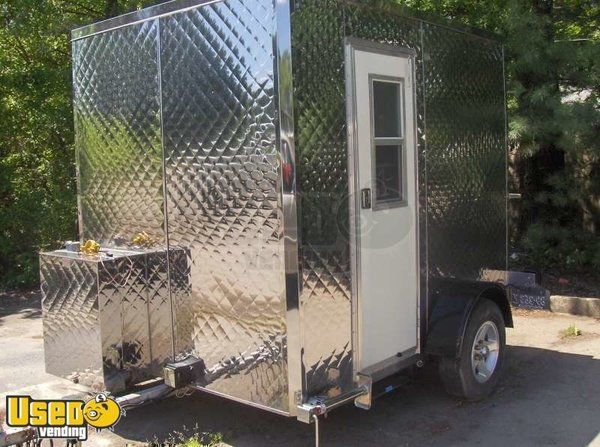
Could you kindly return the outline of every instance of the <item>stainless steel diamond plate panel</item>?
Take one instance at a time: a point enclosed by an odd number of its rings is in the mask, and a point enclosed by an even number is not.
[[[74,104],[75,112],[76,140],[75,144],[78,158],[80,230],[82,239],[95,239],[103,245],[114,246],[128,244],[136,233],[144,231],[161,243],[165,240],[163,204],[162,151],[160,136],[160,104],[157,47],[157,24],[153,20],[73,42]]]
[[[176,350],[180,355],[192,353],[205,361],[210,379],[204,386],[210,390],[251,402],[283,410],[287,409],[287,376],[284,352],[285,334],[285,316],[281,206],[279,199],[279,159],[275,123],[273,39],[275,23],[273,1],[228,0],[186,11],[160,19],[164,141],[166,164],[167,201],[170,243],[185,248],[188,254],[187,272],[173,264],[171,277],[180,278],[187,274],[189,280],[173,294],[175,314]]]
[[[332,390],[344,389],[352,386],[352,356],[351,315],[349,257],[347,253],[339,249],[329,249],[322,247],[312,250],[313,247],[302,246],[304,283],[301,299],[304,333],[304,361],[308,394],[312,395]],[[339,376],[329,374],[332,368],[339,371]]]
[[[156,249],[133,251],[111,249],[109,255],[87,256],[63,250],[40,254],[45,350],[47,371],[60,376],[74,378],[80,382],[99,391],[105,390],[118,391],[130,385],[161,375],[164,362],[172,358],[172,341],[171,310],[164,299],[168,281],[164,250]],[[172,259],[181,258],[181,251],[172,248]]]
[[[61,376],[70,376],[79,372],[88,371],[87,384],[99,390],[104,387],[104,377],[102,359],[102,348],[100,328],[96,323],[99,319],[97,280],[97,266],[95,262],[73,264],[67,259],[41,254],[40,259],[40,279],[41,283],[44,341],[46,372]]]
[[[345,104],[343,58],[344,12],[337,1],[304,0],[292,14],[292,42],[295,97],[296,143],[300,189],[301,262],[303,278],[303,285],[300,299],[302,332],[303,360],[307,395],[312,395],[352,384],[351,278],[348,239],[345,231],[348,227],[348,187]],[[329,371],[332,367],[340,371],[340,380],[331,381]]]
[[[146,281],[146,256],[129,256],[118,258],[111,262],[103,262],[98,265],[99,275],[99,299],[104,308],[101,312],[102,322],[102,327],[105,332],[105,341],[111,338],[109,345],[119,343],[121,347],[121,365],[123,369],[130,372],[130,382],[135,383],[147,378],[148,373],[147,369],[151,360]],[[119,310],[120,315],[116,315],[108,310],[109,305]],[[121,326],[119,331],[110,330]]]
[[[297,141],[301,190],[302,260],[304,282],[301,300],[304,340],[304,361],[308,394],[320,393],[330,388],[346,388],[352,385],[352,346],[350,250],[348,236],[348,190],[346,118],[346,93],[344,87],[344,52],[343,40],[345,36],[364,38],[411,48],[417,50],[417,85],[421,86],[420,23],[372,7],[335,1],[303,0],[293,15],[294,35],[294,79],[296,91]],[[419,155],[423,154],[423,108],[418,100],[418,115]],[[333,368],[340,371],[339,379],[332,381],[329,371]]]
[[[159,246],[166,244],[163,181],[163,159],[161,131],[158,23],[154,20],[73,41],[74,95],[79,196],[80,230],[82,239],[95,239],[104,247],[131,247],[134,235],[144,232]],[[122,367],[131,372],[131,381],[136,382],[151,374],[161,374],[161,364],[173,357],[172,325],[167,252],[159,249],[151,256],[127,261],[121,260],[100,269],[100,300],[110,307],[116,299],[123,310],[123,334],[106,335],[117,337],[122,346]],[[101,313],[100,318],[112,319],[110,312]],[[119,276],[121,271],[129,271],[127,279]],[[115,264],[132,261],[133,265],[123,266]]]
[[[119,294],[100,291],[106,287],[100,285],[99,259],[84,259],[76,253],[60,252],[40,254],[40,263],[46,372],[70,378],[97,391],[109,390],[116,391],[124,389],[126,377],[122,372],[122,308]]]
[[[484,269],[506,269],[506,155],[504,117],[503,60],[502,46],[496,42],[424,23],[425,67],[425,98],[427,114],[426,129],[427,139],[428,235],[429,275],[434,276],[446,276],[470,279],[479,279]]]
[[[166,255],[161,251],[147,253],[144,280],[148,310],[149,341],[150,359],[149,371],[156,376],[162,376],[162,366],[168,361],[173,359],[173,330],[171,300],[171,292],[173,281],[169,274],[169,266]],[[185,252],[172,246],[167,255],[174,260],[185,258]]]

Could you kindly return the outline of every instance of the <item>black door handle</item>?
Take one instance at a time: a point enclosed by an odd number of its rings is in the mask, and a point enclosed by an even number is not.
[[[372,205],[371,202],[371,190],[370,188],[366,188],[361,190],[361,208],[364,209],[370,209]]]

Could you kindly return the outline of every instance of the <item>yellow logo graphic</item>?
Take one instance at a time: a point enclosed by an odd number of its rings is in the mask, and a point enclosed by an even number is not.
[[[116,401],[105,394],[99,394],[87,402],[80,400],[39,400],[33,399],[29,396],[7,396],[6,415],[7,425],[11,427],[24,427],[29,426],[38,428],[38,438],[70,438],[82,440],[87,440],[88,425],[98,430],[111,429],[117,424],[124,412]]]
[[[87,402],[83,408],[84,416],[89,425],[99,429],[111,428],[118,422],[121,416],[121,409],[118,403],[114,399],[103,394],[99,394],[93,399]]]

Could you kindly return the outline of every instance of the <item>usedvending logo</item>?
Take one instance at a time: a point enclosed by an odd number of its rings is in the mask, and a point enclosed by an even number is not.
[[[83,441],[88,438],[88,426],[101,430],[113,428],[124,413],[117,401],[105,394],[99,394],[86,402],[82,400],[39,400],[33,399],[29,396],[7,396],[6,417],[7,425],[11,427],[32,427],[37,428],[38,438],[64,438],[77,439]]]

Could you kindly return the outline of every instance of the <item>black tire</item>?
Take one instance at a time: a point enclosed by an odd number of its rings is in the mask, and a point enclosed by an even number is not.
[[[505,327],[503,316],[498,306],[493,302],[487,299],[482,299],[473,311],[468,322],[460,352],[459,358],[442,358],[439,364],[439,373],[448,393],[457,397],[473,401],[480,400],[490,395],[498,383],[503,369],[506,346]],[[498,331],[499,341],[498,357],[493,372],[485,382],[478,381],[472,367],[472,350],[477,332],[488,321],[494,322]]]

